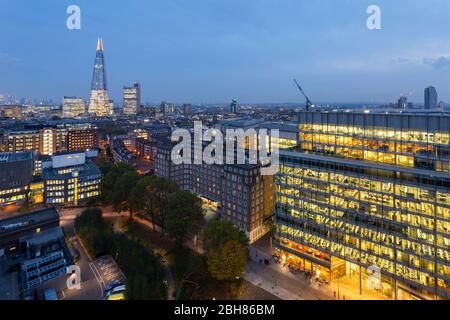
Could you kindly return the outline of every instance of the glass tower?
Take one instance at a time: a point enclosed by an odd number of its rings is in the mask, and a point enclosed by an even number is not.
[[[450,299],[450,114],[392,112],[366,113],[356,112],[301,112],[299,116],[299,148],[280,151],[280,170],[276,177],[276,236],[274,242],[276,253],[280,258],[305,270],[334,287],[344,283],[362,294],[389,299]],[[378,274],[378,285],[373,286],[374,272]]]
[[[424,102],[425,109],[436,109],[438,106],[438,95],[436,90],[435,87],[431,86],[425,89],[424,96],[425,101]]]
[[[89,113],[98,116],[108,116],[112,115],[113,111],[110,104],[109,100],[107,84],[104,57],[102,38],[99,38],[98,41],[92,81],[91,88],[89,107],[88,109]]]

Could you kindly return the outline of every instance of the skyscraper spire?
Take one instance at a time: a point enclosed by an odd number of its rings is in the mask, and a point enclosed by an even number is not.
[[[94,114],[98,116],[107,116],[112,115],[113,110],[111,109],[108,92],[105,67],[103,46],[102,39],[98,38],[96,55],[91,87],[90,101],[88,110],[90,114]]]
[[[102,38],[99,37],[98,39],[97,46],[97,51],[103,51],[103,47]]]

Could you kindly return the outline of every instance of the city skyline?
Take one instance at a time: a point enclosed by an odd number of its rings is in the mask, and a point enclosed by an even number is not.
[[[419,1],[409,5],[404,21],[397,19],[401,7],[384,1],[378,1],[382,11],[382,30],[369,31],[366,26],[366,9],[370,2],[364,0],[351,3],[322,1],[320,5],[296,1],[268,2],[262,5],[252,1],[241,6],[239,12],[233,9],[236,3],[220,1],[207,7],[203,2],[187,7],[178,2],[164,3],[159,1],[149,4],[137,1],[118,11],[115,3],[102,14],[96,14],[101,3],[78,2],[81,9],[81,30],[69,30],[65,27],[67,3],[52,5],[44,2],[40,7],[32,8],[18,2],[7,6],[7,19],[1,23],[4,40],[0,50],[0,70],[5,76],[0,83],[1,92],[22,97],[47,97],[60,102],[63,96],[80,96],[87,100],[92,61],[92,48],[97,37],[103,37],[108,58],[108,69],[111,97],[116,102],[121,101],[121,87],[138,79],[142,84],[142,101],[165,101],[200,103],[228,103],[233,99],[247,103],[304,103],[290,80],[297,76],[313,102],[391,102],[404,92],[414,102],[423,103],[423,89],[431,85],[437,89],[441,101],[450,101],[449,55],[448,34],[443,33],[444,14],[449,5],[443,1]],[[30,16],[44,14],[50,17],[46,23]],[[55,50],[26,50],[24,46],[36,48],[52,46]],[[117,11],[127,24],[117,24]],[[425,23],[429,16],[433,17],[433,25]],[[145,20],[139,19],[144,13],[150,16]],[[45,80],[36,82],[44,74]]]

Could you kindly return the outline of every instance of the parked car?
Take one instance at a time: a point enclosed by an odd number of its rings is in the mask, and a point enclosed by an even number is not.
[[[124,293],[126,289],[126,286],[124,285],[119,285],[107,291],[105,295],[107,299],[112,295],[120,293]]]
[[[105,288],[105,295],[106,293],[106,292],[110,291],[110,290],[119,286],[123,286],[124,285],[122,281],[118,280],[114,280],[116,281],[113,281],[107,284]]]
[[[118,292],[120,293],[116,293],[111,295],[107,297],[107,300],[125,300],[125,297],[124,292]]]
[[[44,290],[44,300],[58,300],[57,294],[55,289],[51,288]]]

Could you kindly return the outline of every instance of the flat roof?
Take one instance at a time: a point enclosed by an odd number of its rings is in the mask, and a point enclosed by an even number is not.
[[[330,109],[322,108],[323,109],[309,110],[311,111],[301,110],[300,113],[338,113],[367,114],[383,114],[390,115],[388,114],[397,115],[406,115],[427,116],[450,116],[450,110],[428,109],[406,109],[384,108],[360,108],[356,109],[344,108],[335,109],[329,108]]]
[[[78,175],[82,177],[89,175],[94,175],[101,174],[101,172],[99,168],[91,161],[90,160],[86,160],[85,164],[72,167],[77,170],[78,170]],[[72,172],[61,174],[57,172],[65,168],[47,168],[43,170],[43,174],[42,175],[45,180],[49,180],[68,179],[72,177]]]
[[[19,229],[23,227],[31,224],[40,222],[48,220],[59,219],[59,213],[55,207],[45,209],[41,210],[4,219],[0,220],[0,234],[9,232],[13,230]]]
[[[36,245],[43,244],[56,239],[60,239],[64,237],[64,235],[60,227],[56,227],[49,229],[23,237],[21,240],[25,240],[27,241],[29,245]]]
[[[15,162],[19,161],[32,160],[33,158],[33,153],[31,152],[22,152],[20,153],[0,153],[0,163]]]

